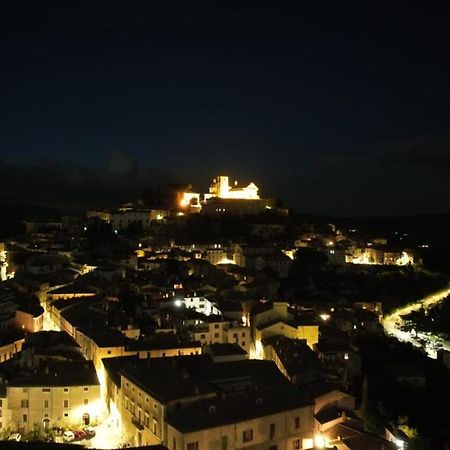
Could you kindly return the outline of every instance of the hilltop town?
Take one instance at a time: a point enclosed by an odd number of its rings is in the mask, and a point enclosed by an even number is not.
[[[428,436],[430,425],[417,411],[419,405],[407,405],[405,400],[411,392],[421,395],[429,408],[438,406],[450,363],[446,336],[417,343],[409,334],[413,324],[405,314],[387,332],[386,317],[401,307],[437,291],[448,289],[448,277],[425,269],[421,255],[430,245],[421,241],[413,248],[403,243],[404,234],[366,236],[355,228],[342,228],[324,219],[298,216],[277,199],[262,196],[254,182],[241,186],[223,174],[214,179],[207,193],[195,192],[190,184],[150,187],[139,199],[113,208],[92,210],[80,215],[63,214],[46,219],[25,218],[22,230],[0,244],[0,432],[4,439],[81,443],[87,447],[158,446],[172,450],[235,449],[400,449],[421,439],[448,439],[444,427],[441,436]],[[399,399],[378,397],[381,382],[386,394],[395,392]]]

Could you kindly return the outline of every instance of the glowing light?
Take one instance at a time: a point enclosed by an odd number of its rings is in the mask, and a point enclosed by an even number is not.
[[[254,346],[254,350],[253,347],[250,351],[249,358],[252,359],[264,359],[264,349],[262,344],[260,340],[258,338],[255,342]]]
[[[179,299],[176,299],[174,303],[176,307],[181,307],[183,303],[183,301]]]
[[[220,264],[236,264],[234,260],[229,259],[225,257],[226,258],[222,258],[217,264],[219,265]]]
[[[183,212],[179,212],[178,211],[177,216],[184,216],[184,213]]]
[[[158,220],[162,220],[163,218],[164,217],[160,214],[157,214],[156,219]]]
[[[348,360],[349,358],[349,357],[348,353],[345,353],[344,356],[344,360]]]
[[[317,434],[316,436],[315,434],[314,441],[315,447],[320,448],[325,448],[325,440],[321,435]]]
[[[329,320],[330,316],[329,314],[322,314],[318,316],[320,317],[320,318],[325,321]]]

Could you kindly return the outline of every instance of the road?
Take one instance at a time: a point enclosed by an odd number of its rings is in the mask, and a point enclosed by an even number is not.
[[[450,342],[429,333],[402,331],[400,328],[400,316],[405,315],[418,310],[422,307],[426,308],[441,301],[446,297],[450,295],[450,287],[436,292],[407,306],[400,308],[384,318],[382,324],[387,334],[394,337],[403,342],[409,342],[415,346],[423,349],[429,357],[437,359],[437,349],[436,344],[446,350],[450,351]]]

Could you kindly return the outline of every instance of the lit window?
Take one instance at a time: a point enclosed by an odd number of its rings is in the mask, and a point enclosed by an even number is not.
[[[88,399],[84,399],[84,405],[88,405],[89,402]]]

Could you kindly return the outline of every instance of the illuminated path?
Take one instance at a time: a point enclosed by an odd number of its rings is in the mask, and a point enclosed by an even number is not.
[[[385,332],[389,335],[394,337],[403,342],[408,342],[417,347],[423,347],[429,357],[436,359],[437,357],[437,352],[434,345],[438,342],[441,342],[443,348],[450,351],[450,341],[444,341],[438,337],[433,335],[426,335],[423,333],[418,333],[416,337],[412,337],[410,332],[407,332],[400,330],[400,316],[409,314],[413,311],[417,311],[422,307],[426,308],[441,301],[446,297],[450,295],[450,287],[436,292],[414,303],[398,309],[383,319],[382,322]],[[426,342],[425,343],[419,342],[419,339]]]

